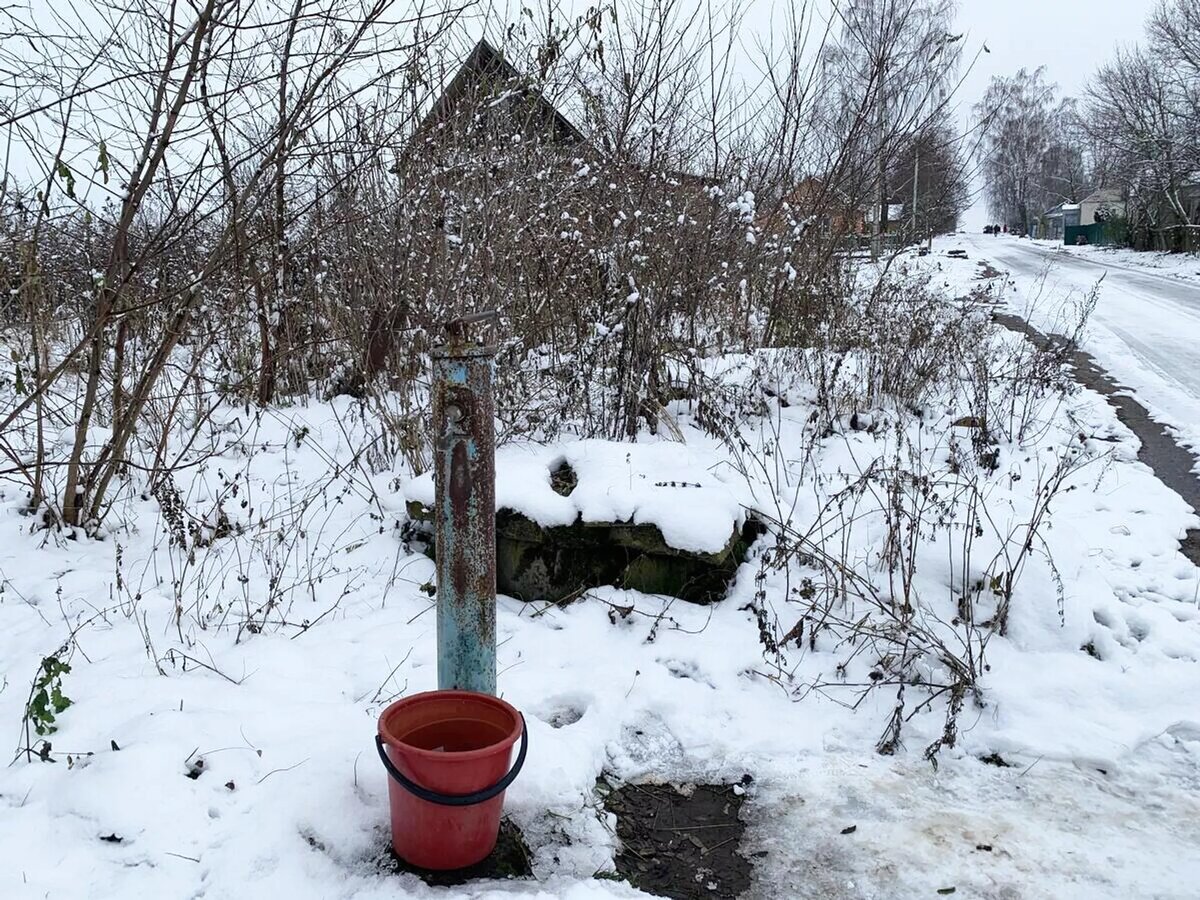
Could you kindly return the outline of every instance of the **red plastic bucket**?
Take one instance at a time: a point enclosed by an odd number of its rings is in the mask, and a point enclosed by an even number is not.
[[[523,766],[528,743],[522,715],[508,703],[490,695],[465,691],[431,691],[404,698],[389,705],[379,719],[376,744],[388,774],[393,847],[397,855],[413,866],[434,871],[465,868],[481,861],[496,847],[505,791]],[[509,769],[511,750],[519,736],[522,744],[515,764]]]

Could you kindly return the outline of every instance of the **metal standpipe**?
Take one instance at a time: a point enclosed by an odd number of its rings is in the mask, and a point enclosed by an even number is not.
[[[495,320],[495,313],[481,313],[457,319],[447,324],[448,344],[433,350],[433,412],[435,452],[438,688],[467,690],[496,695],[495,459],[493,377],[495,346],[476,346],[467,341],[470,324]]]

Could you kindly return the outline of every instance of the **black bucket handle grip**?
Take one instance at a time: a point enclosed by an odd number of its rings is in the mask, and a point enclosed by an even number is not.
[[[422,787],[406,777],[395,766],[387,754],[386,745],[381,735],[377,733],[375,740],[380,757],[388,774],[403,788],[418,798],[438,805],[459,807],[475,805],[485,802],[499,795],[514,781],[524,764],[528,747],[528,732],[523,715],[519,713],[522,728],[521,743],[516,761],[508,773],[494,785],[471,794],[463,795],[447,795]]]

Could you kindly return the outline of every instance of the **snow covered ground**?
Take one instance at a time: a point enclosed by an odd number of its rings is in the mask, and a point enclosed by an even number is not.
[[[778,654],[765,652],[756,606],[787,632],[802,614],[807,562],[770,567],[771,538],[759,540],[725,600],[706,607],[604,587],[561,609],[498,599],[500,692],[527,715],[530,759],[506,800],[533,851],[536,880],[435,890],[410,876],[381,875],[374,862],[387,844],[386,785],[371,742],[378,713],[394,697],[436,686],[432,562],[402,545],[405,496],[422,488],[401,471],[369,471],[360,452],[377,426],[349,399],[267,411],[222,409],[209,430],[216,454],[176,477],[175,492],[129,498],[98,541],[36,529],[14,484],[0,485],[0,724],[17,747],[31,683],[49,655],[68,662],[49,763],[19,755],[0,775],[0,897],[135,898],[337,897],[620,898],[645,895],[594,874],[611,871],[616,838],[593,790],[597,776],[711,781],[751,775],[744,852],[757,854],[753,898],[920,898],[948,891],[977,898],[1193,898],[1200,876],[1200,572],[1178,553],[1178,539],[1197,517],[1136,460],[1136,442],[1102,398],[1085,390],[1037,407],[1026,438],[1001,442],[985,484],[987,517],[912,541],[912,590],[927,629],[955,653],[980,650],[955,618],[956,601],[996,553],[1012,552],[1057,460],[1075,461],[1016,590],[1007,634],[989,634],[979,696],[966,698],[953,742],[930,764],[923,750],[945,734],[946,700],[909,683],[900,745],[891,757],[874,751],[896,707],[898,686],[868,690],[896,661],[855,646],[813,624]],[[723,379],[767,388],[741,456],[707,434],[685,401],[674,408],[686,445],[649,437],[647,502],[632,508],[631,470],[611,448],[584,496],[612,512],[677,523],[695,547],[737,512],[696,507],[709,493],[743,498],[758,513],[786,522],[887,585],[879,564],[887,530],[869,487],[848,507],[844,489],[908,447],[930,468],[934,504],[972,472],[970,427],[952,425],[964,411],[945,398],[917,418],[868,409],[813,438],[813,386],[785,378],[771,353],[720,360]],[[502,452],[500,464],[539,479],[556,459],[582,451],[573,445]],[[975,263],[936,258],[952,295],[978,271]],[[931,652],[912,663],[930,683],[946,676],[947,663]],[[847,622],[877,614],[859,598],[832,607]],[[669,487],[701,470],[709,491]]]
[[[1013,279],[1013,291],[1006,299],[1012,309],[1042,331],[1057,331],[1093,289],[1097,290],[1095,307],[1082,346],[1122,385],[1126,386],[1156,419],[1175,431],[1182,443],[1200,454],[1200,257],[1112,250],[1094,247],[1071,247],[1019,239],[1008,236],[958,235],[938,243],[940,247],[962,246],[975,259],[987,259]]]
[[[1142,273],[1168,277],[1194,283],[1200,284],[1200,257],[1196,254],[1136,251],[1128,248],[1107,247],[1092,245],[1065,245],[1061,242],[1037,240],[1032,243],[1049,251],[1062,253],[1109,268],[1121,268]]]

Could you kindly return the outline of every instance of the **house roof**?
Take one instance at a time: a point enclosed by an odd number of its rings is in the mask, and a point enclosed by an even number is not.
[[[422,121],[416,132],[421,133],[450,117],[457,106],[477,93],[492,94],[499,100],[516,95],[531,100],[534,114],[547,128],[550,137],[568,143],[582,143],[584,138],[577,128],[518,70],[504,58],[503,54],[485,39],[481,39],[472,50],[451,82]]]
[[[1120,202],[1123,198],[1121,190],[1116,188],[1102,188],[1093,192],[1083,199],[1082,203],[1097,203]]]
[[[516,96],[531,102],[531,118],[543,126],[544,135],[559,143],[585,146],[594,153],[600,154],[601,150],[585,137],[581,131],[547,99],[542,91],[485,39],[481,39],[466,58],[456,74],[418,126],[415,135],[425,134],[453,116],[457,107],[464,102],[490,98],[489,106],[495,106]],[[659,172],[662,177],[695,187],[709,187],[717,183],[713,178],[677,169],[666,169]]]
[[[864,204],[854,202],[847,191],[835,184],[830,184],[818,176],[808,175],[798,181],[783,199],[788,202],[801,202],[811,198],[811,193],[825,194],[829,195],[844,206],[844,211],[852,211],[863,214],[866,210]]]

